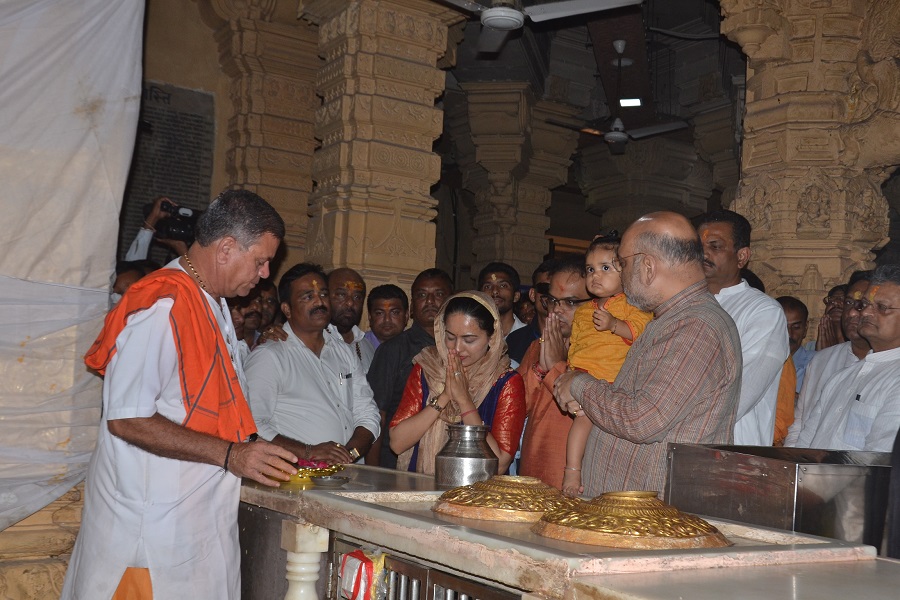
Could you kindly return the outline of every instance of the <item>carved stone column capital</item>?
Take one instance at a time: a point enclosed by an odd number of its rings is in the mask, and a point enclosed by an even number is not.
[[[895,134],[900,126],[900,70],[895,57],[900,54],[896,33],[900,5],[890,0],[827,2],[803,0],[723,0],[723,31],[742,45],[749,57],[742,169],[743,177],[732,208],[748,217],[753,227],[753,256],[750,268],[763,279],[770,294],[795,294],[821,297],[828,287],[845,282],[853,270],[872,267],[873,249],[881,244],[887,233],[887,205],[880,190],[887,169],[900,162],[900,138]],[[817,297],[809,307],[814,318],[823,312]]]
[[[586,209],[602,216],[604,228],[622,231],[636,219],[650,211],[671,210],[690,216],[706,211],[706,201],[713,188],[711,170],[708,164],[699,158],[692,144],[661,138],[653,138],[637,142],[630,142],[623,155],[611,155],[606,144],[598,144],[583,152],[578,180],[587,198]]]
[[[752,59],[761,60],[785,58],[789,51],[784,34],[789,25],[788,20],[785,18],[783,4],[792,0],[721,0],[720,4],[723,16],[720,32],[739,44],[747,55]]]

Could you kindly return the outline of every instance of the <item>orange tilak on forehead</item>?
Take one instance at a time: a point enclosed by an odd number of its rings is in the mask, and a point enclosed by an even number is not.
[[[491,273],[490,277],[492,282],[495,283],[498,281],[498,278],[496,273]]]
[[[313,278],[312,282],[312,286],[314,291],[318,292],[320,291],[320,287],[318,278]]]
[[[850,296],[851,298],[855,300],[859,300],[863,298],[863,291],[861,290],[855,290]]]
[[[361,291],[364,289],[364,285],[360,283],[353,281],[346,281],[343,286],[352,291]]]
[[[879,284],[878,285],[870,286],[868,289],[868,298],[870,302],[873,301],[875,296],[880,288]]]

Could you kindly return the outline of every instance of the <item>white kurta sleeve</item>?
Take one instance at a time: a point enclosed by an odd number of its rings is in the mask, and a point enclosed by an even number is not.
[[[268,441],[274,439],[279,433],[272,423],[278,401],[279,387],[282,377],[280,362],[277,358],[275,353],[265,346],[261,346],[249,354],[244,365],[244,369],[248,390],[248,402],[260,437]]]
[[[105,408],[109,420],[128,418],[149,418],[158,412],[158,399],[173,377],[177,377],[177,360],[169,316],[173,302],[169,299],[162,299],[146,310],[136,313],[129,318],[127,325],[116,339],[116,352],[107,369],[105,380],[107,404]]]
[[[374,394],[367,380],[363,365],[357,360],[356,365],[352,373],[353,389],[353,405],[354,427],[363,427],[372,432],[376,439],[380,434],[380,412],[374,400]]]
[[[777,386],[781,371],[789,354],[786,320],[783,311],[778,304],[773,303],[755,312],[753,326],[740,330],[743,364],[740,399],[736,419],[739,420],[750,412],[762,401],[766,398],[766,393],[773,385]],[[774,403],[771,408],[773,415],[775,408]]]

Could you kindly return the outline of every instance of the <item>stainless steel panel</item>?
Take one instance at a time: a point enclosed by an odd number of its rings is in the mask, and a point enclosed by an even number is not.
[[[668,472],[665,500],[683,511],[765,526],[880,546],[884,524],[889,476],[889,454],[883,453],[740,446],[713,446],[670,444],[668,454]]]

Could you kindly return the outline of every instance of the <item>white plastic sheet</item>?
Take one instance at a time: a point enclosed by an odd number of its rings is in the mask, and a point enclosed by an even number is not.
[[[140,99],[143,0],[0,0],[0,173],[3,183],[0,246],[0,529],[6,528],[56,499],[84,477],[99,421],[100,380],[86,370],[81,358],[98,331],[107,308],[109,275],[113,269],[119,211],[133,147]]]

